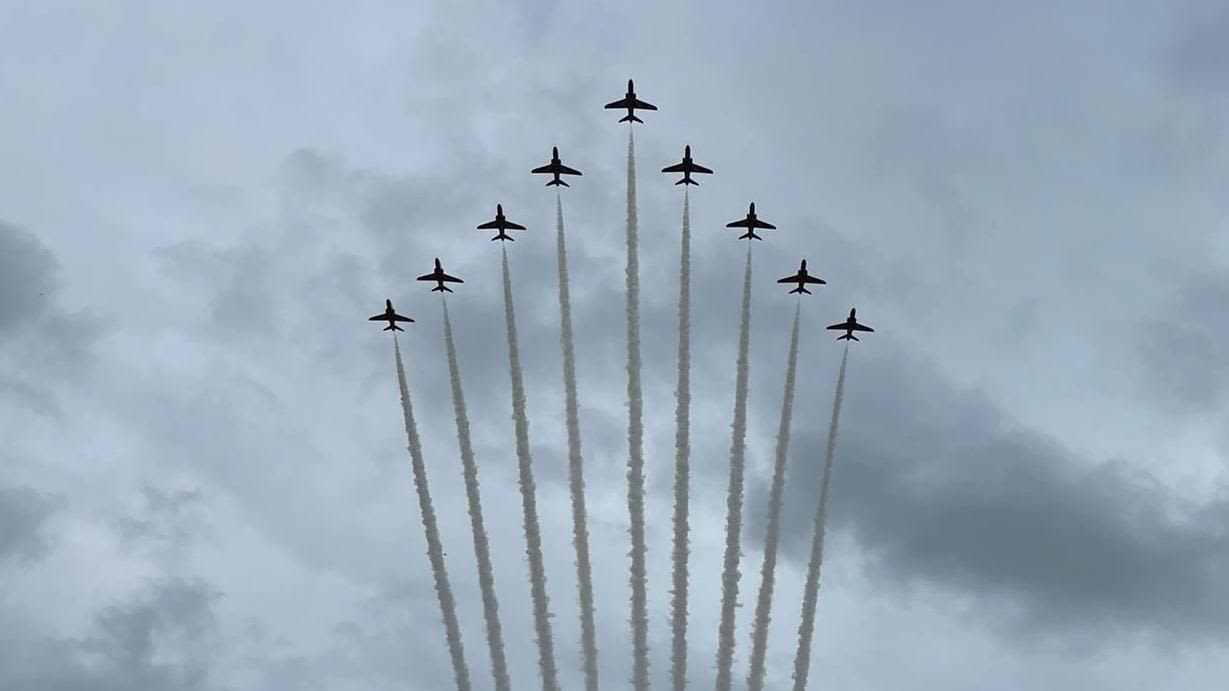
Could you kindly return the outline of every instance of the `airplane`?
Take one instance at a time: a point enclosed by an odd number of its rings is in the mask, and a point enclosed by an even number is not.
[[[802,259],[799,270],[796,274],[779,279],[777,283],[797,283],[797,287],[789,292],[790,294],[797,293],[802,293],[811,294],[811,292],[805,288],[805,284],[827,284],[823,279],[809,275],[806,264],[806,260]]]
[[[693,173],[706,174],[713,174],[712,170],[694,163],[691,157],[690,145],[686,145],[683,159],[681,163],[668,166],[662,169],[662,173],[674,173],[681,172],[685,176],[674,185],[685,184],[699,185],[699,183],[694,180],[689,176]]]
[[[502,205],[497,203],[497,212],[494,220],[476,226],[477,229],[482,230],[496,229],[500,232],[491,240],[502,240],[513,241],[515,239],[505,234],[505,230],[527,230],[524,226],[517,224],[506,219],[502,210]]]
[[[839,336],[836,340],[860,340],[855,336],[853,336],[853,331],[874,332],[872,328],[857,323],[856,318],[856,309],[851,309],[849,316],[844,322],[839,323],[828,326],[826,330],[842,330],[846,331],[845,335]]]
[[[396,314],[393,307],[390,299],[386,299],[386,309],[384,313],[370,317],[368,321],[388,321],[389,325],[382,330],[388,331],[405,331],[396,325],[396,322],[415,322],[412,318],[407,317]]]
[[[765,222],[758,219],[755,210],[755,203],[750,203],[748,215],[743,219],[726,224],[726,228],[745,228],[749,231],[741,236],[737,239],[764,239],[754,233],[756,228],[776,230],[776,226]]]
[[[644,122],[639,117],[635,116],[634,110],[638,108],[644,110],[649,110],[656,111],[657,107],[649,103],[639,100],[635,95],[633,80],[629,79],[627,92],[624,98],[605,105],[604,109],[627,109],[628,114],[619,120],[619,122]]]
[[[449,282],[463,283],[463,280],[444,273],[439,259],[435,258],[435,267],[433,272],[419,277],[415,280],[422,281],[437,281],[437,287],[431,289],[431,292],[454,292],[443,284]]]
[[[557,147],[552,147],[552,159],[549,164],[533,169],[530,173],[537,174],[553,174],[554,178],[545,185],[548,186],[571,186],[559,178],[561,174],[581,176],[583,174],[575,169],[563,165],[560,160]]]

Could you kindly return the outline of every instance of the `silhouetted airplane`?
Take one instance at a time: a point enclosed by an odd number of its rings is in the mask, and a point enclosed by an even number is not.
[[[492,238],[492,241],[497,240],[515,241],[512,237],[506,235],[505,230],[525,230],[525,227],[510,221],[506,219],[503,213],[501,204],[497,204],[497,212],[494,220],[476,226],[477,229],[482,230],[496,229],[500,232]]]
[[[745,228],[749,231],[741,236],[737,239],[763,239],[754,233],[756,228],[765,229],[771,229],[775,230],[776,226],[759,220],[756,214],[754,201],[749,205],[749,211],[745,219],[738,220],[727,224],[726,228]]]
[[[571,186],[559,178],[561,174],[581,176],[583,174],[575,169],[563,165],[560,159],[557,147],[552,147],[552,159],[549,164],[533,169],[530,173],[537,174],[553,174],[554,178],[545,185],[548,186]]]
[[[631,121],[644,123],[641,119],[634,114],[634,110],[637,109],[656,111],[657,107],[649,103],[639,100],[635,95],[633,80],[629,79],[627,92],[624,98],[605,105],[604,109],[627,109],[628,113],[625,117],[621,118],[619,122]]]
[[[803,259],[797,274],[778,279],[777,283],[797,283],[797,287],[789,292],[790,294],[797,293],[802,293],[811,294],[811,292],[805,288],[805,284],[827,284],[823,279],[809,275],[806,267],[807,261]]]
[[[432,288],[431,292],[454,292],[443,284],[449,282],[463,283],[464,281],[460,279],[444,273],[439,259],[435,258],[435,267],[433,272],[419,277],[415,280],[422,281],[437,281],[437,287]]]
[[[826,330],[845,330],[846,334],[838,337],[837,340],[860,340],[855,336],[853,336],[853,331],[874,332],[872,328],[856,323],[856,309],[851,309],[849,316],[844,322],[839,323],[828,326]]]
[[[681,163],[668,166],[662,169],[662,173],[675,173],[680,172],[685,176],[674,185],[685,184],[699,185],[699,183],[689,177],[692,173],[705,174],[713,174],[712,170],[694,163],[691,157],[690,147],[688,144],[685,148],[684,156]]]
[[[395,322],[415,322],[412,318],[407,317],[396,314],[392,305],[391,300],[386,299],[386,309],[384,313],[370,317],[368,321],[388,321],[389,325],[382,330],[405,331],[397,326]]]

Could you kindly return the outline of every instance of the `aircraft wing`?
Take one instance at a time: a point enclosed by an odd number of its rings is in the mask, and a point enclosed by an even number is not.
[[[642,101],[638,99],[633,99],[633,107],[640,109],[656,111],[657,107],[649,103]],[[628,99],[624,99],[625,102]]]
[[[515,230],[527,230],[524,226],[505,220],[505,225],[504,223],[506,229]]]
[[[622,109],[630,107],[634,102],[629,103],[629,99],[625,98],[606,104],[603,108],[610,109]],[[640,105],[635,107],[641,107]]]
[[[726,228],[751,228],[750,222],[746,219],[742,219],[737,221],[731,222],[726,224]]]
[[[402,322],[412,322],[415,321],[411,318],[395,314],[394,313],[391,317],[393,321]],[[389,317],[384,317],[385,320]]]
[[[547,165],[538,167],[532,170],[531,174],[549,173],[553,172],[553,167],[549,164]]]
[[[799,278],[796,274],[792,276],[788,276],[777,280],[777,283],[791,283],[798,282]]]
[[[825,280],[809,275],[804,278],[804,282],[812,284],[826,284]]]
[[[712,170],[697,164],[692,163],[692,171],[697,173],[708,174],[713,174]]]
[[[852,325],[852,329],[856,331],[874,332],[872,328],[856,323]]]
[[[583,174],[577,170],[564,165],[560,165],[558,170],[561,174],[578,175],[578,176]]]
[[[663,168],[660,172],[667,173],[676,173],[687,172],[683,164],[679,163]]]
[[[445,282],[452,282],[463,283],[464,281],[460,279],[447,274],[441,274],[439,279]]]
[[[436,280],[436,275],[433,273],[429,274],[417,277],[416,281],[429,281]]]
[[[477,229],[485,230],[490,229],[499,229],[499,223],[494,220],[476,226]]]
[[[767,229],[776,229],[776,226],[762,221],[758,219],[756,219],[754,227],[758,228]]]
[[[826,327],[827,330],[847,330],[847,322],[842,322],[840,323],[834,324]]]
[[[369,321],[384,321],[387,317],[383,314],[379,314],[369,318]]]

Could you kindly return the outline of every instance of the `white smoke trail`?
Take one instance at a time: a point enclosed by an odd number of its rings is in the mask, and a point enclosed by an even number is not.
[[[768,510],[768,518],[761,574],[761,581],[752,633],[752,646],[747,691],[762,691],[764,682],[764,669],[775,577],[783,487],[790,437],[799,336],[800,302],[794,316],[791,333],[779,427]]]
[[[690,445],[689,438],[690,392],[690,240],[689,195],[685,188],[680,263],[680,287],[678,309],[678,368],[676,392],[676,432],[675,501],[673,522],[674,532],[672,557],[673,561],[673,587],[671,593],[672,638],[671,677],[674,691],[683,691],[686,687],[688,594]]]
[[[845,379],[849,345],[847,342],[838,375],[821,482],[820,498],[814,521],[812,546],[805,585],[801,620],[798,632],[798,645],[794,666],[794,691],[805,691],[808,677],[820,574],[822,563],[830,480],[834,459],[834,452]]]
[[[639,292],[634,145],[632,129],[629,124],[627,171],[627,257],[626,277],[627,303],[626,309],[627,323],[629,425],[628,430],[629,455],[627,475],[631,546],[631,562],[629,580],[631,587],[630,619],[632,628],[634,661],[632,687],[637,691],[647,691],[649,684],[647,593],[647,579],[645,561],[646,544],[645,537],[643,436],[638,296]]]
[[[550,621],[549,604],[541,544],[541,539],[531,452],[529,444],[525,394],[520,363],[511,285],[506,250],[502,250],[502,272],[513,409],[520,488],[522,499],[526,550],[530,569],[531,591],[539,656],[539,667],[544,691],[555,691],[559,689]]]
[[[455,604],[443,558],[443,550],[430,494],[422,452],[398,341],[394,335],[396,367],[414,482],[419,501],[422,521],[426,538],[428,555],[433,574],[435,587],[445,626],[445,636],[454,671],[455,681],[458,691],[469,691],[471,687],[468,668],[465,660]]]
[[[740,575],[739,568],[745,457],[746,414],[749,368],[748,358],[750,326],[751,248],[749,244],[747,252],[743,291],[737,368],[729,485],[727,499],[726,540],[722,581],[722,598],[718,640],[716,690],[730,691],[734,644],[735,609],[737,605]]]
[[[569,291],[569,276],[566,258],[566,247],[561,198],[557,192],[557,246],[561,324],[561,340],[564,372],[569,466],[569,481],[572,507],[573,529],[573,543],[576,554],[581,626],[583,661],[587,691],[598,691],[597,651],[594,620],[594,602],[585,498],[585,485],[579,421],[574,346]]]
[[[441,296],[443,308],[444,332],[459,446],[478,570],[478,575],[487,629],[487,641],[491,658],[493,677],[496,691],[510,691],[510,683],[499,615],[499,605],[494,586],[493,570],[488,537],[484,525],[477,472],[471,440],[469,420],[461,382],[452,328],[446,300]]]

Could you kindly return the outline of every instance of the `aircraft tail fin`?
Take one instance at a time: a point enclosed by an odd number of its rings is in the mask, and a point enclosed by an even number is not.
[[[451,288],[441,285],[432,289],[431,292],[453,292]]]
[[[837,340],[861,340],[851,334],[847,334],[837,338]]]
[[[501,231],[500,233],[495,236],[491,238],[491,241],[500,240],[515,241],[512,237],[507,235]]]
[[[755,233],[753,229],[749,229],[748,232],[740,236],[738,239],[763,239]]]
[[[560,179],[556,179],[547,182],[545,186],[564,186],[571,187],[567,182]]]
[[[673,184],[677,185],[684,185],[689,184],[698,186],[698,182],[690,178],[684,178]]]
[[[629,113],[628,115],[620,119],[619,122],[638,122],[643,123],[643,121],[633,113]]]
[[[799,293],[812,294],[811,291],[807,290],[801,283],[798,287],[793,290],[789,291],[790,294]]]
[[[383,329],[385,331],[403,331],[405,330],[395,324],[391,324]]]

